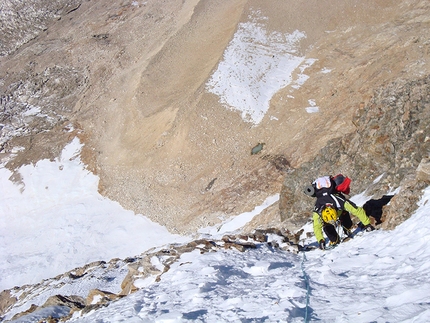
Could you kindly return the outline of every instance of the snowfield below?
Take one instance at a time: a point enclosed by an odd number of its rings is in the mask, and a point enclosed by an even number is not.
[[[0,168],[0,193],[1,197],[0,212],[0,252],[2,260],[0,267],[0,290],[39,282],[43,279],[49,278],[94,261],[107,260],[118,257],[123,258],[140,253],[153,247],[175,242],[183,242],[189,240],[189,238],[171,234],[165,228],[143,216],[124,209],[118,203],[105,198],[98,193],[99,178],[86,170],[80,159],[82,145],[76,137],[63,151],[62,155],[56,161],[42,160],[34,165],[27,165],[20,168],[19,173],[22,179],[20,185],[12,183],[9,179],[13,174],[5,168]]]

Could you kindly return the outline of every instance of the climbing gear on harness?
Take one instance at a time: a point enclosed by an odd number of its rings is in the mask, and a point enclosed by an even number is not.
[[[350,229],[349,229],[345,227],[343,227],[343,231],[347,238],[349,238],[353,236],[353,234]]]

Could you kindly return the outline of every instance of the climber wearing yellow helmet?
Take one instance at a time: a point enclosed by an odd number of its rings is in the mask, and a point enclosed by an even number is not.
[[[313,213],[313,225],[314,233],[320,249],[326,249],[326,245],[323,232],[327,235],[331,246],[338,244],[341,241],[336,228],[342,228],[344,233],[349,237],[351,233],[351,228],[353,224],[350,215],[351,214],[357,217],[361,222],[361,227],[367,231],[375,230],[370,224],[370,220],[363,208],[356,205],[342,194],[349,194],[349,190],[350,179],[340,174],[334,177],[328,176],[321,177],[315,180],[312,185],[305,188],[306,194],[317,198]]]

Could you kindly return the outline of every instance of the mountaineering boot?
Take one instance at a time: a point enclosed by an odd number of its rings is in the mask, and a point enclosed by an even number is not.
[[[340,238],[337,234],[337,239],[334,241],[330,240],[328,246],[327,245],[326,249],[332,249],[336,247],[341,241],[340,242]]]

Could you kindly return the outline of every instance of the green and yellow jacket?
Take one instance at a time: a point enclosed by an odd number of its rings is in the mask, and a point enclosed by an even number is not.
[[[324,239],[323,232],[323,227],[324,223],[321,217],[321,210],[323,206],[327,204],[331,204],[335,206],[338,213],[338,218],[344,210],[357,217],[361,221],[364,226],[370,224],[370,219],[366,214],[363,208],[356,205],[351,201],[347,200],[342,194],[331,194],[317,199],[313,213],[313,227],[315,236],[317,241]]]

